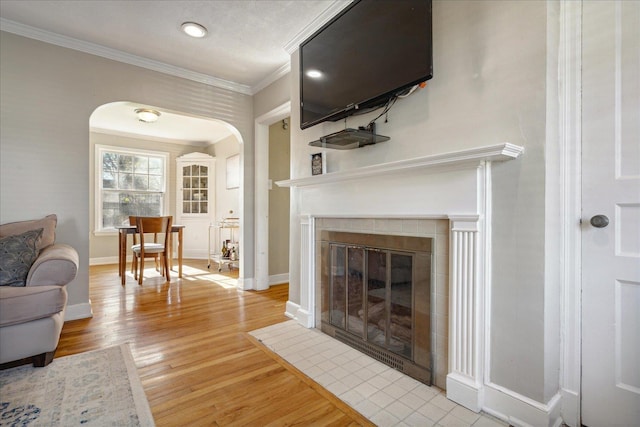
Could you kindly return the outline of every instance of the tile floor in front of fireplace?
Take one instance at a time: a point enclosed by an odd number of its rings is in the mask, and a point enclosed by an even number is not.
[[[374,423],[381,427],[391,426],[492,427],[503,427],[508,425],[487,415],[475,413],[447,399],[443,391],[419,382],[332,338],[316,329],[309,329],[292,320],[249,333],[274,352]]]

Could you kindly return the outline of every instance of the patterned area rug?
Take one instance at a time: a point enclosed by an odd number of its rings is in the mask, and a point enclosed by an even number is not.
[[[154,426],[154,421],[128,345],[123,345],[55,359],[51,364],[43,368],[38,368],[28,365],[0,371],[0,426],[70,426],[75,425],[98,426]]]

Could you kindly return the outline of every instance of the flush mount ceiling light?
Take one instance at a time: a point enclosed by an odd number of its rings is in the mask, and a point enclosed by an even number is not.
[[[203,26],[197,23],[193,22],[186,22],[181,25],[182,31],[186,34],[192,37],[199,38],[204,37],[207,33],[207,29]]]
[[[136,115],[137,114],[139,121],[141,121],[147,123],[152,123],[157,121],[160,115],[160,112],[156,111],[157,110],[140,108],[135,110]]]

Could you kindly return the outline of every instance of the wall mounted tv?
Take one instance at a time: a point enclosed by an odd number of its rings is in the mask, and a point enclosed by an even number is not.
[[[325,121],[336,121],[359,112],[382,106],[395,95],[432,77],[432,16],[430,0],[357,0],[300,45],[300,86],[301,130]]]

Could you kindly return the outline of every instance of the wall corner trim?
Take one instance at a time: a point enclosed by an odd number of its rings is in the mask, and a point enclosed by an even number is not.
[[[237,284],[237,288],[243,290],[255,290],[255,286],[254,279],[252,278],[239,278]]]
[[[90,302],[77,304],[67,306],[65,311],[64,322],[75,320],[90,318],[94,317],[93,316],[91,301]]]
[[[309,311],[302,308],[299,304],[287,300],[285,311],[285,316],[297,321],[298,323],[307,328],[313,328],[314,326],[313,317]]]
[[[291,301],[287,301],[286,303],[285,310],[285,316],[295,320],[296,319],[296,315],[298,311],[300,308],[299,304],[295,303]]]

